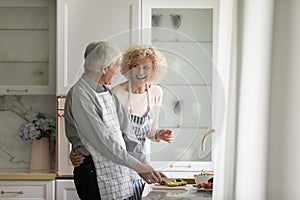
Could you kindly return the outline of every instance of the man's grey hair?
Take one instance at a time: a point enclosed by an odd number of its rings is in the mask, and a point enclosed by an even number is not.
[[[121,51],[117,46],[110,42],[106,41],[101,41],[99,42],[91,42],[86,48],[86,52],[88,52],[85,58],[84,67],[85,72],[88,73],[101,73],[102,67],[104,66],[108,67],[112,64],[114,64],[117,60],[119,58],[123,55]],[[91,46],[93,46],[92,50],[91,51]]]

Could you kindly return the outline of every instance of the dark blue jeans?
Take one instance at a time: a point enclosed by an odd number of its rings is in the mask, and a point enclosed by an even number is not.
[[[94,163],[91,156],[86,156],[83,163],[79,166],[74,168],[73,174],[74,176],[74,181],[77,192],[78,195],[81,200],[101,200],[98,185],[96,172],[95,168]],[[133,196],[125,199],[123,200],[135,200]]]
[[[88,156],[89,157],[85,157],[84,162],[79,166],[74,168],[73,175],[74,173],[74,181],[78,195],[81,200],[101,200],[98,186],[96,172],[92,157]]]

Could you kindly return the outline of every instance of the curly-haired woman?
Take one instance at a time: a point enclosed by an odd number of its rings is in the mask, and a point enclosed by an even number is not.
[[[157,50],[154,47],[142,45],[138,45],[130,47],[122,56],[121,72],[128,80],[114,87],[112,91],[118,98],[122,105],[127,109],[131,123],[137,138],[142,144],[145,151],[145,143],[146,137],[158,143],[161,139],[171,144],[172,140],[173,131],[166,129],[158,129],[158,121],[159,109],[162,103],[163,93],[162,88],[158,85],[154,83],[163,78],[167,71],[167,65],[165,57]],[[145,183],[144,181],[137,176],[134,176],[133,179],[135,199],[141,199],[142,193]]]

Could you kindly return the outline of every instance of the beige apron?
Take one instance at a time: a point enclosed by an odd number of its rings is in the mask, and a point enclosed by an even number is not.
[[[86,146],[88,150],[91,154],[95,165],[97,177],[98,184],[100,195],[102,200],[117,200],[124,199],[133,195],[132,184],[130,178],[129,168],[117,164],[109,160],[105,157],[101,155],[101,152],[97,152],[91,144],[87,143]],[[126,146],[120,130],[120,127],[115,105],[111,95],[109,91],[105,91],[107,92],[97,93],[97,99],[103,112],[103,121],[106,126],[109,135],[114,141],[118,143],[126,150]]]

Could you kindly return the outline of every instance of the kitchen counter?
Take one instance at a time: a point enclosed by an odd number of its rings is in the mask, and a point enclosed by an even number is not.
[[[152,190],[145,196],[147,197],[143,197],[143,200],[187,200],[191,200],[195,199],[200,200],[211,200],[212,198],[212,191],[198,191],[197,188],[193,187],[193,186],[189,184],[186,186],[186,190],[177,190],[171,189],[173,190]]]
[[[14,172],[10,173],[0,173],[0,180],[54,180],[56,176],[55,173],[45,173],[35,172],[21,173],[17,173]]]
[[[0,171],[0,180],[54,180],[56,177],[55,170],[53,169],[45,171],[33,171],[29,169],[15,169],[1,168]]]

